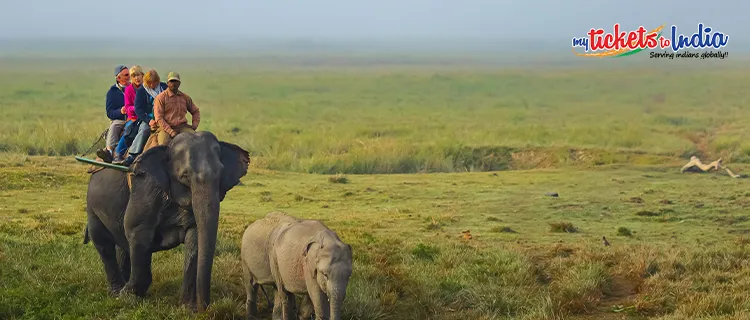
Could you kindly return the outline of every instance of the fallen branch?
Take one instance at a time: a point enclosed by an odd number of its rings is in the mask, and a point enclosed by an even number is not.
[[[687,164],[682,167],[681,173],[688,172],[708,172],[714,169],[718,170],[721,169],[722,162],[721,158],[709,164],[703,164],[696,156],[692,156],[690,160]]]
[[[697,172],[699,173],[704,172],[708,172],[714,170],[719,170],[723,168],[732,178],[739,178],[744,176],[732,172],[729,168],[723,167],[721,158],[708,164],[703,164],[696,156],[692,156],[690,160],[687,164],[682,167],[681,173],[688,172]]]
[[[730,176],[734,178],[739,178],[743,176],[736,174],[735,174],[727,168],[726,167],[724,168]]]

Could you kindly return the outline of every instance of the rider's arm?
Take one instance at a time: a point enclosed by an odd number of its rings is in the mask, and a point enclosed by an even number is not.
[[[136,94],[134,106],[136,115],[137,115],[138,119],[147,123],[152,120],[148,113],[147,106],[148,108],[148,94],[144,90],[138,89],[140,90],[136,90]]]
[[[173,137],[177,134],[171,127],[165,120],[163,116],[165,112],[165,106],[164,95],[160,93],[156,98],[154,102],[154,116],[159,128]]]
[[[114,120],[125,120],[125,115],[121,113],[121,109],[124,105],[118,105],[120,100],[117,98],[122,97],[123,93],[118,90],[108,90],[106,97],[106,112],[109,119]]]
[[[188,112],[192,115],[192,126],[193,130],[197,130],[200,120],[200,113],[199,109],[194,103],[191,97],[190,97],[186,95],[187,104],[187,108]]]

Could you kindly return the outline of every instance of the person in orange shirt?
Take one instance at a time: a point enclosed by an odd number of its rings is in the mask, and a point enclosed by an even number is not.
[[[157,141],[158,145],[168,145],[172,138],[181,133],[189,132],[194,133],[198,126],[200,121],[200,113],[199,109],[194,103],[191,97],[179,90],[181,82],[179,73],[173,72],[169,72],[167,81],[168,89],[157,95],[154,101],[154,115],[157,127]],[[188,125],[186,116],[189,111],[192,117],[192,124]]]

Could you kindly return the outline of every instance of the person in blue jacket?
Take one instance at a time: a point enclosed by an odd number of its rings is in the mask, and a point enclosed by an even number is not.
[[[144,147],[156,126],[153,110],[154,100],[156,96],[168,88],[167,84],[160,81],[160,78],[156,70],[152,69],[144,75],[144,83],[140,88],[136,90],[135,107],[135,111],[138,118],[138,132],[131,146],[128,151],[129,155],[122,160],[114,163],[119,165],[129,166],[139,154],[143,152]]]
[[[124,93],[125,88],[130,84],[130,76],[128,67],[124,65],[119,65],[114,69],[115,83],[110,88],[106,95],[106,113],[111,122],[107,135],[105,149],[97,150],[96,155],[104,161],[110,163],[113,159],[113,154],[126,122],[126,117]]]

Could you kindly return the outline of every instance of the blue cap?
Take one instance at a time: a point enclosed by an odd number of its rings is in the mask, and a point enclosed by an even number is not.
[[[128,69],[128,67],[124,65],[117,65],[119,66],[115,67],[114,75],[116,78],[123,69]]]

